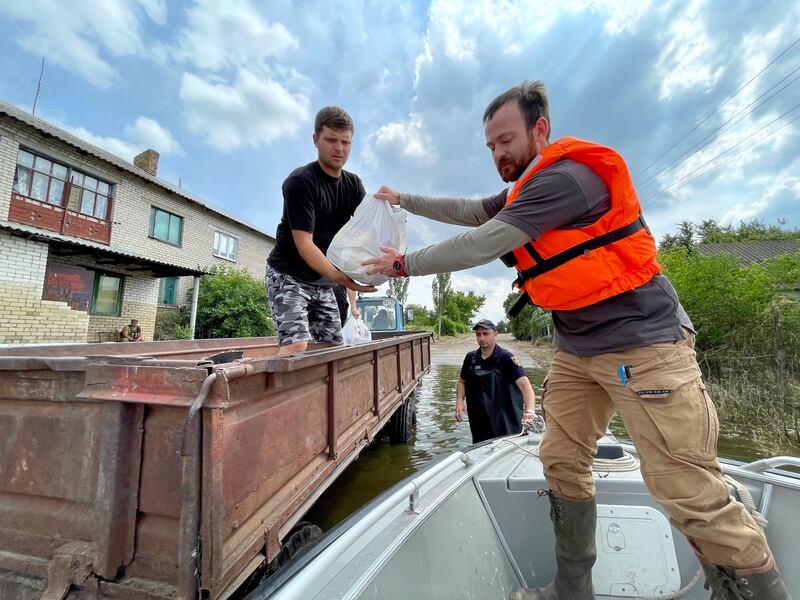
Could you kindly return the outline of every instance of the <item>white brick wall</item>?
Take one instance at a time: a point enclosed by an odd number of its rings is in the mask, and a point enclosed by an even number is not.
[[[0,131],[0,220],[7,220],[15,170],[18,145],[16,141],[5,135]]]
[[[42,301],[42,293],[48,254],[47,244],[12,236],[0,230],[0,327],[0,343],[59,342],[86,341],[89,318],[87,313],[73,310],[64,302]]]

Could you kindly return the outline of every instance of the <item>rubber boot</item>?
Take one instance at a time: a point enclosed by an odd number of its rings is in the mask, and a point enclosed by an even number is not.
[[[557,573],[555,579],[546,588],[528,589],[519,589],[508,596],[509,600],[591,600],[595,598],[592,582],[591,571],[596,559],[595,533],[596,529],[597,511],[595,499],[577,501],[565,499],[558,496],[551,490],[540,490],[539,496],[548,495],[551,505],[550,515],[554,525],[556,544]]]
[[[711,600],[793,600],[786,588],[772,556],[763,567],[756,569],[735,569],[727,567],[710,565],[702,563],[706,576],[705,588],[712,591]]]

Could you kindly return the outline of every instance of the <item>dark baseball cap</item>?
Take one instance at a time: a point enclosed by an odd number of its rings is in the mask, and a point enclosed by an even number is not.
[[[480,328],[490,329],[496,331],[496,325],[491,321],[487,319],[482,319],[475,323],[472,329],[473,331]]]

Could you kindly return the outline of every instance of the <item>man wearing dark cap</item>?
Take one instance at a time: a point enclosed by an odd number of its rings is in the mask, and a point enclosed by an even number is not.
[[[461,423],[465,414],[469,414],[469,422],[473,443],[520,432],[523,420],[531,420],[534,415],[535,394],[519,359],[496,343],[497,333],[495,324],[487,319],[481,319],[473,327],[479,348],[467,354],[462,367],[457,389],[456,418]]]

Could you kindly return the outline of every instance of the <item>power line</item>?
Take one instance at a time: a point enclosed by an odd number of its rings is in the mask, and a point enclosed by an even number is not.
[[[726,104],[746,88],[793,47],[800,42],[800,38],[798,38],[773,59],[746,83],[719,105],[701,121],[682,137],[675,142],[649,165],[634,176],[634,180],[646,172],[658,162],[674,148],[700,127]]]
[[[669,186],[643,203],[643,207],[650,207],[657,203],[662,197],[666,196],[668,191],[695,173],[729,152],[768,127],[772,125],[788,114],[800,108],[800,103],[799,103],[775,119],[758,129],[706,162],[675,181]],[[754,143],[753,146],[757,145],[790,124],[800,119],[800,114],[769,133],[761,139]],[[719,163],[710,169],[693,178],[676,189],[681,189],[699,178],[709,173],[720,166],[726,163]]]
[[[800,67],[796,67],[793,71],[767,90],[746,106],[700,140],[691,147],[676,157],[641,185],[637,186],[640,191],[655,182],[660,175],[673,169],[673,165],[678,166],[709,145],[718,138],[717,131],[721,134],[729,130],[737,124],[742,121],[744,117],[754,112],[794,83],[800,79],[800,75],[797,76],[779,90],[754,107],[743,115],[742,115],[750,107],[793,74],[800,70]],[[741,114],[742,118],[733,123],[730,122]],[[706,140],[710,140],[707,143],[703,144]],[[724,127],[730,123],[729,127]]]

